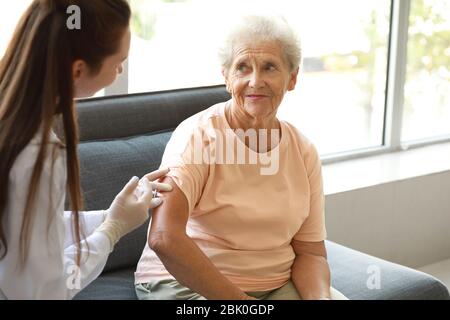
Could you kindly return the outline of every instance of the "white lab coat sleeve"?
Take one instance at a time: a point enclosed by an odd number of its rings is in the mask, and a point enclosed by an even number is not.
[[[70,299],[99,275],[105,266],[107,258],[111,250],[111,246],[107,236],[99,232],[93,232],[81,243],[82,249],[82,257],[79,269],[76,264],[76,246],[72,243],[65,247],[66,234],[71,232],[65,225],[64,212],[64,205],[66,185],[66,158],[65,150],[61,149],[58,153],[53,167],[51,157],[45,160],[35,205],[35,216],[30,229],[30,243],[28,259],[22,269],[16,268],[19,255],[19,237],[22,220],[23,205],[13,206],[8,209],[8,226],[13,232],[8,235],[9,250],[5,260],[0,262],[0,287],[7,299]],[[25,202],[34,162],[28,159],[36,159],[39,144],[28,148],[18,161],[19,170],[14,170],[10,176],[10,187],[9,194],[18,201]]]
[[[82,236],[87,237],[91,235],[104,221],[106,217],[106,212],[103,210],[97,210],[95,211],[85,211],[79,212],[79,221],[81,229],[83,233]],[[72,211],[64,211],[64,216],[65,232],[64,249],[75,243],[74,236],[72,230]]]

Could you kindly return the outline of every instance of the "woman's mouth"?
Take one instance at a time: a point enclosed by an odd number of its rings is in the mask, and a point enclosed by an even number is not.
[[[250,95],[246,95],[246,98],[252,101],[257,101],[261,100],[265,98],[267,98],[267,96],[266,95],[262,95],[252,94]]]

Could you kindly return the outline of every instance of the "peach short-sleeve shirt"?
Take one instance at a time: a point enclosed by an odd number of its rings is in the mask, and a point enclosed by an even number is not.
[[[225,116],[225,103],[219,103],[191,117],[178,126],[167,145],[161,165],[170,168],[169,175],[183,192],[188,202],[189,216],[186,231],[222,274],[244,291],[264,291],[282,287],[289,279],[295,254],[291,244],[292,240],[316,242],[326,239],[323,190],[320,159],[314,146],[291,124],[280,120],[281,138],[277,146],[267,153],[257,153],[247,147],[230,128]],[[172,278],[160,260],[146,244],[135,274],[135,283],[143,283]]]

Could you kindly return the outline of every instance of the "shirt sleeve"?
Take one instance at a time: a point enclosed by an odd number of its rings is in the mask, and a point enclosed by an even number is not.
[[[5,296],[9,299],[70,299],[82,289],[95,279],[102,271],[111,248],[107,236],[99,232],[94,232],[81,242],[81,263],[79,268],[76,263],[77,247],[69,241],[65,242],[67,232],[71,232],[66,226],[64,216],[64,206],[66,183],[66,172],[65,151],[60,149],[52,166],[51,156],[45,160],[34,207],[35,215],[30,228],[30,241],[28,257],[26,262],[22,267],[18,267],[20,226],[22,222],[23,205],[19,205],[26,197],[34,163],[37,153],[38,145],[33,150],[29,148],[24,153],[10,176],[10,195],[14,195],[13,205],[8,212],[9,217],[8,228],[14,231],[9,237],[8,242],[9,246],[7,255],[0,265],[0,285]]]
[[[310,242],[318,242],[326,239],[325,217],[324,206],[323,181],[322,177],[321,162],[317,151],[313,144],[301,135],[301,148],[309,182],[310,191],[309,208],[309,213],[296,235],[294,236],[294,240]]]
[[[81,236],[87,237],[93,234],[93,233],[104,221],[106,217],[106,212],[103,210],[99,210],[95,211],[85,211],[79,212],[79,216],[80,228],[83,233]],[[72,230],[72,211],[64,211],[63,217],[66,231],[65,233],[64,248],[74,244],[75,242],[74,236]]]
[[[183,122],[174,132],[166,147],[162,160],[161,166],[171,168],[167,176],[171,177],[184,194],[187,200],[190,214],[193,212],[195,206],[202,195],[209,173],[209,165],[203,161],[203,153],[205,145],[208,143],[208,139],[203,133],[201,128],[192,128],[191,122]]]

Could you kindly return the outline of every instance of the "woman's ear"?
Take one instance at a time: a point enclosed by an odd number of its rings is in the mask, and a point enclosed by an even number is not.
[[[221,72],[224,78],[225,83],[226,87],[226,89],[230,94],[231,92],[231,90],[229,86],[229,82],[228,82],[226,70],[223,67],[221,71]]]
[[[84,60],[77,60],[73,62],[72,67],[72,72],[74,91],[74,96],[77,98],[86,97],[90,95],[85,92],[87,91],[86,86],[89,79],[88,75],[88,67]]]
[[[74,82],[75,82],[81,78],[83,77],[86,72],[86,63],[82,60],[79,59],[79,60],[74,61],[72,65],[72,73]]]
[[[291,71],[290,78],[287,90],[290,91],[294,90],[297,82],[297,79],[299,71],[299,67],[296,68],[292,73]]]

